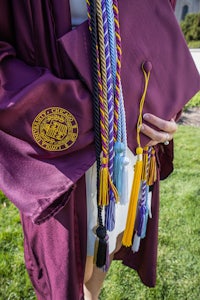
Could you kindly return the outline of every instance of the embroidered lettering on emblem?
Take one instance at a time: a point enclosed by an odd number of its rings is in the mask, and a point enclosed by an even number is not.
[[[51,107],[42,111],[37,115],[32,124],[32,134],[34,139],[39,146],[44,149],[50,151],[62,151],[67,149],[72,146],[75,142],[78,136],[78,125],[76,120],[74,116],[68,111],[62,108],[58,107]]]

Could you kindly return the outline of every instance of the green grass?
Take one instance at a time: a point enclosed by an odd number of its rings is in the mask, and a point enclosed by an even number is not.
[[[200,107],[200,92],[199,92],[185,105],[184,110],[187,110],[188,108],[195,107]]]
[[[30,300],[35,299],[34,293],[31,286],[30,281],[27,274],[24,266],[23,249],[23,238],[20,220],[18,211],[0,192],[0,300],[20,300],[24,299]]]
[[[107,300],[200,300],[200,224],[199,220],[200,216],[200,158],[199,151],[200,129],[192,127],[179,125],[179,129],[175,137],[175,171],[168,179],[162,182],[161,187],[161,199],[159,233],[158,265],[157,276],[157,284],[155,288],[151,289],[144,286],[140,281],[135,271],[121,265],[121,262],[113,262],[103,287],[100,299]],[[22,234],[19,216],[17,209],[0,193],[0,300],[33,300],[35,297],[28,277],[24,267],[23,254]]]
[[[200,48],[200,41],[199,40],[197,41],[192,41],[188,42],[188,47],[191,48]]]

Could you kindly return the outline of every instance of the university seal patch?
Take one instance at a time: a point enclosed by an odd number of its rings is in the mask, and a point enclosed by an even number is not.
[[[76,120],[74,116],[68,111],[62,108],[58,107],[50,107],[40,112],[35,118],[32,124],[32,134],[34,139],[39,146],[44,149],[48,151],[62,151],[67,149],[72,146],[75,142],[78,136],[78,125]]]

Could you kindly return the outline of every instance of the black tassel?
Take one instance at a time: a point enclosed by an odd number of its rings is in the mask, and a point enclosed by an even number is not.
[[[106,230],[105,226],[100,226],[96,229],[96,233],[98,238],[98,245],[96,257],[96,266],[100,268],[104,267],[106,263],[107,244],[106,235]]]

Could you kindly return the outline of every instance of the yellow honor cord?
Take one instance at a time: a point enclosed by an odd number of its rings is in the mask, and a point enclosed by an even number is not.
[[[152,150],[150,161],[149,172],[148,171],[147,185],[151,186],[156,181],[157,177],[157,172],[156,161],[155,150],[153,147]]]
[[[126,223],[126,227],[123,236],[122,243],[123,245],[128,247],[132,245],[132,240],[136,215],[137,206],[141,179],[143,163],[142,158],[143,149],[139,146],[136,150],[137,157],[137,161],[135,166],[133,183],[132,186],[131,195],[129,203],[128,214]]]
[[[145,70],[143,64],[142,66],[142,70],[144,75],[145,83],[144,89],[140,102],[139,115],[137,125],[137,143],[140,148],[141,143],[140,140],[140,128],[142,124],[142,118],[143,108],[146,96],[148,86],[150,75],[150,71],[147,73]]]
[[[108,162],[108,158],[104,158],[103,156],[102,160],[102,164],[100,170],[100,175],[99,192],[99,199],[98,203],[101,207],[102,206],[108,205],[109,201],[109,177]]]
[[[145,84],[144,86],[144,90],[140,101],[139,114],[137,124],[137,142],[138,146],[136,150],[137,158],[137,159],[134,170],[134,175],[132,187],[130,200],[129,203],[128,214],[125,228],[122,240],[122,244],[127,247],[129,247],[132,245],[132,241],[134,230],[135,223],[137,212],[137,208],[140,189],[141,181],[144,178],[146,178],[146,175],[148,155],[146,152],[148,151],[148,146],[145,150],[144,162],[143,161],[143,148],[141,147],[140,136],[140,128],[142,124],[142,119],[143,109],[147,91],[150,75],[150,68],[147,72],[145,69],[145,62],[142,66],[142,70],[144,75]],[[143,164],[144,164],[144,168],[143,169]]]
[[[144,147],[143,152],[143,164],[142,175],[141,177],[142,181],[146,181],[147,180],[148,170],[148,149],[149,149],[148,147]]]
[[[116,201],[117,202],[119,201],[119,197],[118,192],[115,186],[112,181],[109,171],[108,166],[108,158],[104,158],[103,156],[100,172],[100,179],[99,192],[99,196],[98,205],[103,206],[107,206],[109,203],[109,192],[111,189],[114,194],[114,198]]]

